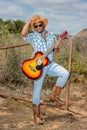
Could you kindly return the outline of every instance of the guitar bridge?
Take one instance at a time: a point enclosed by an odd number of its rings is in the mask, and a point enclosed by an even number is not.
[[[30,65],[28,65],[30,69],[34,72],[36,72],[36,70]]]

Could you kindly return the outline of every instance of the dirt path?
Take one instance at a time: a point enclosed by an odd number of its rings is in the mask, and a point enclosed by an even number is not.
[[[69,111],[63,110],[57,109],[59,108],[54,108],[46,106],[41,106],[41,115],[44,117],[45,121],[43,125],[36,125],[33,123],[32,106],[31,104],[26,102],[20,101],[15,100],[10,97],[6,99],[0,97],[0,130],[87,130],[87,94],[86,90],[87,88],[86,86],[87,84],[84,84],[79,87],[79,85],[75,87],[72,86],[70,98],[70,104]]]

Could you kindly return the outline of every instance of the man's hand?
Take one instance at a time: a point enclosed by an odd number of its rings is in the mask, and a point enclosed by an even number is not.
[[[58,51],[60,44],[57,40],[55,43],[54,50],[56,53]]]
[[[40,16],[36,15],[34,16],[28,20],[26,24],[24,26],[21,33],[23,37],[26,37],[28,33],[29,28],[31,28],[31,23],[33,23],[34,19],[38,18]]]

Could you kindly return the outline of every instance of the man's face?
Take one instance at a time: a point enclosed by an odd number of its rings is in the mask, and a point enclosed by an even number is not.
[[[34,26],[35,31],[40,32],[38,33],[42,33],[44,29],[44,24],[41,22],[37,22],[39,23],[35,23]]]

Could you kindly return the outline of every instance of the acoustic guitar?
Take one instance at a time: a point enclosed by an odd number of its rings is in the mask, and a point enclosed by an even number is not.
[[[54,43],[45,53],[39,52],[35,53],[35,55],[32,59],[28,59],[23,61],[21,67],[23,73],[29,78],[34,80],[40,78],[41,74],[42,74],[43,68],[44,67],[49,64],[49,60],[47,56],[52,50],[53,52],[53,49],[56,43]],[[66,30],[65,32],[64,32],[59,36],[58,41],[66,39],[67,34],[68,34]]]

